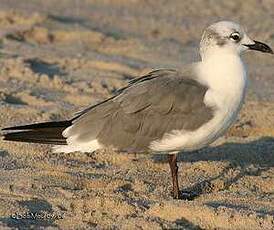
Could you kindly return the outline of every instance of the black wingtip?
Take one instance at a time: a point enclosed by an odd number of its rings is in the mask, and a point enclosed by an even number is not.
[[[67,127],[71,125],[73,123],[69,120],[65,120],[67,121],[56,121],[52,122],[36,123],[28,125],[18,126],[8,127],[1,129],[1,131],[5,131],[20,130],[40,129],[45,128],[50,128]]]
[[[1,131],[3,131],[16,130],[17,128],[17,126],[13,127],[2,128]]]
[[[57,129],[57,130],[54,129],[50,131],[42,130],[36,130],[18,131],[7,133],[2,134],[2,137],[4,141],[8,141],[25,142],[33,143],[48,144],[62,145],[66,145],[66,139],[61,135],[61,131]],[[56,133],[54,132],[52,131],[56,131]]]
[[[72,124],[72,120],[67,120],[63,121],[59,121],[30,124],[29,125],[17,126],[9,127],[1,129],[0,134],[1,138],[6,141],[29,142],[34,143],[49,144],[53,144],[62,145],[66,144],[66,140],[65,139],[62,135],[63,130]]]

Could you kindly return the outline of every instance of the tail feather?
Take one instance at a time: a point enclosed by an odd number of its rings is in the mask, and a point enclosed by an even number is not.
[[[63,145],[67,145],[66,140],[63,136],[62,133],[66,128],[72,124],[72,122],[70,121],[60,121],[58,122],[49,122],[39,123],[21,126],[18,126],[10,127],[2,129],[5,133],[1,134],[2,135],[4,140],[10,141],[27,142],[47,144]]]

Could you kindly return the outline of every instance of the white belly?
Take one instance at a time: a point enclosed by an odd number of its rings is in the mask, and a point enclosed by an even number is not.
[[[184,150],[186,151],[199,149],[211,143],[224,134],[229,127],[233,124],[242,105],[247,85],[246,75],[244,67],[239,57],[231,56],[227,55],[224,59],[226,61],[222,61],[219,56],[208,63],[201,63],[197,71],[199,76],[201,76],[201,82],[208,85],[209,89],[206,94],[203,102],[208,106],[214,107],[215,111],[213,119],[206,123],[196,130],[192,131],[180,130],[175,130],[170,133],[164,135],[163,139],[152,142],[150,146],[151,150],[159,152],[170,152]]]

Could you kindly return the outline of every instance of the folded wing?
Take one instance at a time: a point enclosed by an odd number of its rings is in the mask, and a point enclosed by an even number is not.
[[[210,120],[213,116],[212,108],[208,107],[204,104],[204,96],[208,88],[196,81],[193,71],[185,71],[183,74],[174,70],[170,70],[164,69],[151,72],[149,74],[133,80],[128,86],[118,91],[117,95],[101,103],[91,107],[76,116],[72,121],[72,125],[63,132],[69,144],[84,145],[95,140],[103,147],[113,147],[120,150],[131,151],[146,151],[152,141],[161,139],[166,133],[170,133],[174,130],[194,130]]]

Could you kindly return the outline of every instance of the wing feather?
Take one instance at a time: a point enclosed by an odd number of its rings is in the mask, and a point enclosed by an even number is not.
[[[213,117],[213,110],[204,104],[204,96],[208,88],[195,80],[194,72],[190,67],[189,71],[185,71],[183,74],[177,71],[166,69],[153,71],[146,75],[131,81],[128,86],[123,88],[118,91],[117,95],[97,105],[91,107],[85,110],[73,120],[73,124],[69,129],[66,136],[77,136],[77,141],[82,142],[86,142],[95,139],[104,146],[114,147],[121,150],[128,150],[143,151],[147,150],[150,143],[155,140],[160,139],[166,134],[174,130],[194,130],[198,128]]]

